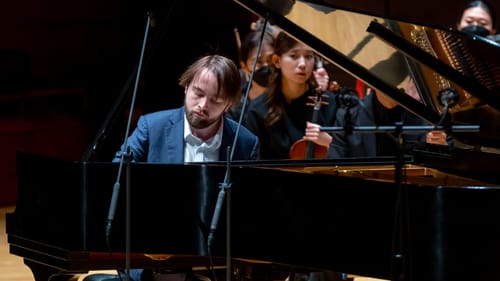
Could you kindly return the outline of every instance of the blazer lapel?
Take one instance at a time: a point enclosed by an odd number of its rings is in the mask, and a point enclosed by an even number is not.
[[[184,163],[184,107],[182,107],[177,110],[173,111],[167,120],[168,124],[165,128],[166,149],[167,153],[167,159],[168,163]]]
[[[219,151],[219,160],[222,161],[226,161],[227,159],[227,146],[232,147],[234,141],[235,131],[230,125],[229,121],[225,119],[223,123],[223,132],[221,144]],[[237,158],[234,154],[232,158]],[[235,155],[237,153],[236,149],[235,151]]]

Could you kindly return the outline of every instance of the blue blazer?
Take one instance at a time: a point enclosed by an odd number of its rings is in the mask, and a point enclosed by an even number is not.
[[[134,162],[153,162],[179,164],[184,163],[184,150],[185,146],[184,137],[184,106],[179,108],[155,112],[143,115],[138,120],[137,126],[133,132],[128,138],[127,143],[131,150]],[[258,137],[241,125],[238,135],[238,138],[232,160],[257,160],[259,157],[260,143]],[[219,161],[227,161],[227,155],[226,147],[232,146],[238,123],[224,116],[222,141],[219,153]],[[116,152],[113,162],[121,161],[120,160],[124,145],[122,145],[121,150]]]

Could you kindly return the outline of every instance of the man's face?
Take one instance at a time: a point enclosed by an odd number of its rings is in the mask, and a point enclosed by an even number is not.
[[[218,83],[214,74],[206,70],[202,70],[198,76],[194,78],[190,85],[186,89],[185,104],[187,120],[192,127],[196,129],[202,129],[207,127],[219,120],[221,116],[229,106],[231,104],[218,93]]]

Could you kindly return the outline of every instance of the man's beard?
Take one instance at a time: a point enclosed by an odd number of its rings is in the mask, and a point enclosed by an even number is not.
[[[203,129],[208,127],[218,121],[219,117],[212,119],[201,119],[193,112],[195,111],[188,111],[186,117],[187,115],[187,120],[188,122],[193,128],[198,129]]]

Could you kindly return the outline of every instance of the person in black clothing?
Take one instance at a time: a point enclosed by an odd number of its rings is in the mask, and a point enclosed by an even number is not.
[[[339,107],[335,126],[344,127],[347,125],[352,126],[395,126],[398,121],[404,125],[429,125],[425,121],[403,108],[394,100],[379,91],[376,91],[364,97],[362,101],[351,107],[347,106]],[[368,133],[358,132],[346,132],[336,133],[333,136],[334,140],[328,157],[333,159],[349,157],[366,157],[389,156],[396,156],[398,147],[398,137],[395,133],[389,132]],[[403,134],[403,140],[404,144],[409,145],[417,143],[425,143],[426,139],[426,132],[423,133]]]
[[[281,32],[277,36],[272,57],[273,78],[265,93],[254,100],[248,110],[246,119],[242,123],[260,138],[261,144],[261,159],[290,159],[290,149],[298,140],[312,141],[318,146],[322,146],[328,151],[333,137],[325,132],[320,132],[320,126],[332,126],[335,121],[336,104],[334,94],[327,90],[329,79],[327,71],[321,67],[315,70],[315,66],[319,58],[310,47]],[[322,93],[324,103],[319,109],[318,119],[316,123],[310,122],[313,118],[314,107],[310,106],[312,97],[316,97],[318,89]]]
[[[153,112],[140,116],[136,127],[127,140],[115,154],[114,162],[119,162],[125,157],[128,147],[132,155],[131,162],[175,164],[203,162],[226,161],[230,156],[232,160],[257,160],[259,156],[259,141],[257,137],[245,128],[239,128],[237,123],[224,115],[227,109],[241,99],[241,79],[236,65],[233,60],[221,55],[213,54],[203,56],[194,61],[181,75],[177,83],[185,89],[184,93],[185,99],[183,106],[176,108]],[[157,270],[137,268],[132,268],[129,272],[129,279],[133,281],[193,281],[204,280],[206,276],[200,276],[194,273],[191,268],[178,268],[174,271],[161,268]],[[96,274],[85,277],[84,281],[116,281],[125,280],[126,274],[120,270],[120,276],[113,274]],[[234,155],[227,155],[226,148],[232,144],[237,137]]]
[[[246,101],[245,108],[245,112],[247,111],[252,101],[257,97],[261,95],[266,91],[270,78],[271,72],[269,66],[273,52],[274,39],[270,33],[266,31],[262,35],[262,30],[256,30],[249,32],[244,38],[239,53],[240,72],[243,80],[242,87],[242,101],[238,104],[227,111],[227,115],[236,121],[239,121],[242,111],[249,82],[254,63],[256,60],[255,70]],[[257,54],[259,44],[261,44],[260,50],[260,54]]]

